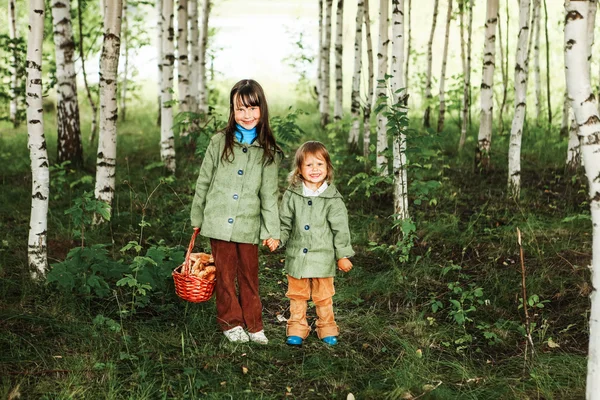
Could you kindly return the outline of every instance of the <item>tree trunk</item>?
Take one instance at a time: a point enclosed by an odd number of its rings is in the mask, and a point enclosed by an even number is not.
[[[357,5],[356,26],[354,49],[354,67],[352,83],[351,102],[352,125],[349,133],[348,142],[353,148],[356,147],[359,139],[360,123],[359,119],[360,107],[360,89],[362,66],[362,29],[364,14],[364,0],[359,0]]]
[[[567,170],[571,171],[573,174],[580,165],[581,165],[582,161],[581,157],[579,136],[578,127],[575,117],[573,109],[569,107],[569,118],[570,122],[568,140],[568,147],[566,164]]]
[[[199,58],[199,36],[198,13],[198,0],[189,0],[188,4],[189,6],[189,35],[190,57],[190,80],[189,105],[189,110],[196,113],[198,110],[198,104],[199,90],[198,86],[199,70],[198,66]]]
[[[500,61],[502,80],[502,98],[499,110],[498,122],[499,126],[498,132],[503,135],[504,129],[504,114],[507,102],[508,90],[508,73],[509,43],[509,12],[507,8],[506,13],[506,46],[503,46],[501,23],[500,13],[499,15],[498,28],[498,32],[500,55]],[[508,6],[508,0],[505,2]]]
[[[376,90],[377,102],[388,102],[392,99],[387,99],[387,81],[386,77],[388,69],[388,53],[389,37],[388,33],[389,25],[388,21],[389,11],[389,5],[387,0],[380,0],[379,17],[379,28],[378,51],[377,55],[378,63],[377,87]],[[377,144],[376,148],[377,152],[376,163],[377,170],[384,176],[388,174],[387,167],[388,160],[385,154],[388,148],[387,125],[387,119],[382,111],[377,113]]]
[[[408,0],[407,9],[408,10],[407,17],[407,24],[406,37],[407,45],[405,59],[406,59],[405,64],[405,68],[404,85],[407,93],[408,93],[409,83],[409,75],[410,59],[412,48],[412,43],[411,36],[412,38],[411,23],[411,6],[412,0]]]
[[[10,93],[9,118],[15,128],[20,124],[17,116],[18,102],[17,89],[19,85],[17,70],[17,53],[16,42],[17,38],[16,21],[16,0],[9,0],[8,12],[9,32],[9,51],[10,55],[9,66],[9,73],[11,77],[10,88],[9,95]]]
[[[481,106],[480,115],[480,125],[478,137],[478,146],[476,154],[476,163],[480,168],[487,169],[489,168],[493,122],[493,90],[495,63],[496,42],[496,30],[498,18],[499,0],[488,0],[487,5],[485,31],[485,41],[482,73],[482,77],[480,101]]]
[[[363,153],[367,169],[368,169],[370,149],[370,142],[371,130],[370,117],[373,103],[374,91],[374,68],[373,49],[371,33],[371,27],[369,9],[369,0],[364,0],[364,11],[365,33],[367,49],[367,61],[368,83],[366,103],[363,110]]]
[[[426,104],[426,108],[424,114],[424,124],[425,128],[431,128],[430,119],[432,96],[432,79],[433,47],[433,43],[437,19],[439,0],[434,0],[432,25],[427,50],[427,59],[426,82],[425,92]]]
[[[97,106],[93,99],[89,85],[87,79],[87,75],[85,67],[85,58],[83,46],[83,21],[81,0],[78,0],[78,5],[77,9],[78,13],[78,21],[79,43],[78,50],[79,48],[79,56],[81,64],[83,80],[88,100],[92,113],[91,126],[89,139],[89,143],[93,143],[96,137],[97,131]]]
[[[173,128],[173,109],[171,104],[172,100],[173,83],[174,53],[174,28],[173,24],[174,18],[174,5],[173,0],[163,0],[162,19],[162,46],[163,50],[162,63],[161,113],[161,141],[160,145],[161,151],[161,157],[166,169],[170,173],[175,173],[176,166],[175,151]]]
[[[188,52],[188,0],[178,0],[177,17],[177,26],[178,32],[177,41],[178,63],[177,65],[178,79],[179,111],[183,111],[186,112],[190,110],[189,106],[190,102],[190,78]]]
[[[211,0],[202,0],[202,7],[201,16],[202,18],[199,30],[200,35],[199,40],[200,46],[198,66],[199,74],[198,72],[199,90],[199,110],[205,114],[209,112],[208,99],[208,90],[206,69],[207,57],[208,35],[208,29],[209,17],[212,5],[211,4]]]
[[[104,7],[104,40],[100,60],[100,78],[99,82],[100,98],[100,126],[96,170],[95,198],[110,205],[113,203],[115,188],[117,133],[117,125],[118,113],[116,97],[121,28],[122,0],[105,0]],[[102,222],[97,218],[95,222]]]
[[[128,80],[129,48],[129,36],[127,14],[127,0],[123,0],[122,27],[122,45],[124,61],[124,66],[123,77],[121,85],[121,99],[120,113],[122,121],[126,121],[126,106],[127,86]]]
[[[537,124],[540,124],[542,116],[542,101],[541,80],[540,57],[540,40],[541,18],[541,0],[534,0],[533,7],[533,19],[534,23],[533,30],[534,37],[533,42],[534,51],[533,55],[534,67],[534,82],[535,98],[536,120]]]
[[[57,96],[57,125],[58,141],[57,150],[59,163],[70,161],[72,166],[81,167],[83,163],[83,154],[81,138],[80,121],[77,91],[76,75],[73,58],[75,49],[70,12],[70,0],[52,0],[52,9],[56,64]]]
[[[325,58],[324,50],[324,0],[319,0],[318,6],[319,8],[319,26],[318,33],[319,37],[318,44],[318,50],[317,81],[316,90],[317,94],[318,104],[318,110],[322,110],[323,97],[322,99],[323,89],[323,62]]]
[[[447,63],[449,42],[449,38],[452,14],[452,0],[448,0],[448,4],[446,22],[445,38],[442,62],[441,74],[440,78],[439,97],[440,102],[437,128],[437,132],[441,132],[444,127],[445,113],[446,109],[445,94],[445,79]]]
[[[398,98],[404,95],[397,93],[397,91],[404,88],[404,73],[403,69],[404,65],[404,0],[392,0],[392,41],[391,64],[391,80],[392,96],[390,100],[395,103],[398,101]]]
[[[343,77],[342,73],[343,51],[343,10],[344,4],[343,0],[337,0],[336,23],[336,30],[335,53],[335,92],[334,115],[334,120],[337,121],[341,120],[343,113]]]
[[[471,0],[464,0],[464,4],[466,4],[468,16],[467,30],[466,53],[464,57],[464,68],[463,97],[461,115],[462,124],[461,125],[461,134],[459,142],[459,151],[463,149],[465,144],[469,125],[469,112],[471,104],[470,90],[471,82],[471,70],[472,36],[473,4]]]
[[[332,17],[333,0],[325,0],[325,10],[324,27],[325,35],[323,45],[322,78],[322,101],[320,105],[321,126],[323,127],[329,123],[329,103],[330,81],[330,54],[332,31],[331,25]]]
[[[30,154],[32,177],[32,189],[30,223],[28,242],[28,263],[32,278],[37,279],[42,278],[46,273],[48,267],[47,254],[47,223],[49,188],[49,169],[46,143],[43,126],[42,85],[42,50],[44,27],[45,4],[43,0],[29,0],[29,27],[26,64],[27,78],[26,86],[28,145]]]
[[[518,199],[520,195],[521,183],[520,175],[521,171],[520,161],[522,134],[526,109],[526,95],[528,75],[528,42],[530,10],[530,0],[520,0],[519,5],[520,9],[519,14],[519,30],[516,54],[514,82],[515,88],[515,110],[511,128],[508,162],[508,193],[511,198]]]
[[[158,78],[158,91],[157,102],[158,106],[157,119],[157,124],[160,128],[161,124],[161,115],[162,103],[161,99],[162,95],[162,57],[163,53],[162,42],[162,0],[156,0],[157,26],[157,44],[158,50],[157,54]]]
[[[592,91],[588,58],[589,44],[591,40],[587,29],[590,1],[565,1],[566,18],[564,31],[565,37],[565,63],[568,93],[579,127],[579,133],[586,174],[589,187],[589,201],[592,219],[593,236],[591,274],[592,290],[590,297],[591,301],[589,345],[587,372],[586,400],[600,400],[600,298],[597,293],[600,286],[600,183],[597,178],[600,174],[600,164],[598,156],[600,149],[600,117],[597,106],[597,100]]]
[[[549,34],[548,29],[548,12],[547,7],[546,0],[543,1],[544,6],[545,16],[545,38],[546,60],[546,75],[547,97],[548,118],[548,122],[549,126],[552,126],[552,109],[551,98],[550,81],[551,77],[550,58]]]

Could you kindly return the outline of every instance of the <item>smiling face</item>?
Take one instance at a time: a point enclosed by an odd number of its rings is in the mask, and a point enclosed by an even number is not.
[[[234,114],[235,122],[241,126],[246,129],[251,129],[257,126],[260,120],[261,115],[260,108],[261,107],[249,105],[247,106],[242,103],[236,94],[234,97]]]
[[[309,153],[304,158],[300,171],[305,184],[310,190],[317,190],[327,178],[328,174],[328,170],[327,163],[323,157],[321,157],[317,154]]]

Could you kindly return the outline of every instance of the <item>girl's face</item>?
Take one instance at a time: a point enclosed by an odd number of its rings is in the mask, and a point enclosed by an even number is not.
[[[305,157],[301,167],[301,174],[304,180],[305,185],[310,189],[314,191],[320,187],[327,177],[328,170],[326,161],[318,155],[309,153]]]
[[[256,106],[250,106],[246,107],[241,101],[239,101],[236,94],[234,97],[234,115],[236,123],[246,129],[252,129],[256,127],[260,119],[261,114],[260,107]]]

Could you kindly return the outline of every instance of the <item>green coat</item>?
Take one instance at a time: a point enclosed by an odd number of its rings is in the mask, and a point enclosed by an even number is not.
[[[286,245],[286,256],[285,267],[288,274],[295,278],[314,278],[335,276],[336,270],[336,260],[354,255],[351,243],[347,211],[341,195],[333,184],[317,197],[305,197],[303,193],[302,184],[293,187],[289,187],[284,194],[280,208],[281,232],[281,246]]]
[[[191,212],[191,223],[193,227],[200,227],[200,233],[209,238],[242,243],[258,244],[260,240],[270,238],[278,239],[280,235],[279,218],[277,206],[278,200],[278,166],[282,155],[276,154],[276,161],[268,165],[263,164],[263,148],[255,141],[249,145],[234,142],[233,153],[234,159],[230,162],[222,161],[221,157],[225,144],[225,134],[217,133],[211,139],[199,172]]]

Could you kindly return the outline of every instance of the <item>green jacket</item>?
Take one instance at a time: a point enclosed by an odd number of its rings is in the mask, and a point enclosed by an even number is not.
[[[235,141],[233,151],[233,158],[231,162],[220,160],[225,144],[225,134],[217,133],[211,139],[199,172],[191,212],[191,223],[193,227],[199,227],[202,235],[210,238],[233,242],[258,244],[260,240],[270,238],[278,239],[280,235],[279,218],[277,206],[278,200],[278,166],[282,155],[276,154],[276,161],[268,165],[263,164],[263,150],[256,140],[248,146]]]
[[[281,232],[281,246],[286,245],[286,256],[285,267],[288,274],[297,279],[304,278],[331,277],[336,275],[336,260],[354,255],[351,243],[347,211],[341,195],[332,183],[322,194],[316,197],[305,197],[303,193],[302,184],[288,188],[284,194],[280,208]]]

